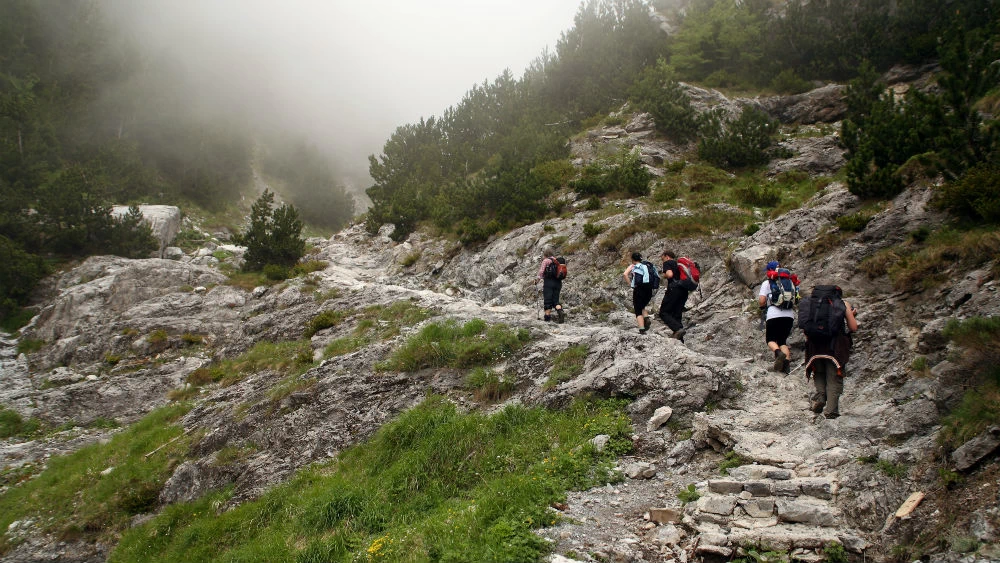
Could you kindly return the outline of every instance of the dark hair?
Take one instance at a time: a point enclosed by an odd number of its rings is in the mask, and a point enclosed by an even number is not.
[[[673,259],[677,258],[677,253],[675,252],[671,249],[665,249],[662,253],[661,257],[662,256],[667,256]]]
[[[640,253],[638,252],[633,252],[630,258],[634,261],[641,261],[642,257]]]

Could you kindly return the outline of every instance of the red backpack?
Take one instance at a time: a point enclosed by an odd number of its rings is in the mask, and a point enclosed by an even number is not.
[[[676,259],[680,272],[679,284],[690,291],[697,289],[700,282],[700,269],[697,263],[686,257],[680,257]]]

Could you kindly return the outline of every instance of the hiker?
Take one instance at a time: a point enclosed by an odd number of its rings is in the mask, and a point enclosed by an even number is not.
[[[543,249],[543,259],[535,281],[536,287],[540,280],[542,285],[544,316],[544,321],[551,321],[554,310],[559,324],[565,321],[565,315],[560,302],[560,294],[562,286],[562,280],[558,274],[558,262],[551,246]]]
[[[758,294],[758,304],[763,313],[766,307],[765,334],[766,344],[774,356],[773,371],[789,374],[791,354],[787,342],[795,322],[795,308],[798,304],[798,278],[788,270],[781,267],[778,261],[769,261],[766,266],[766,279],[762,282]]]
[[[662,273],[666,286],[666,290],[659,311],[659,317],[672,332],[671,337],[683,341],[686,331],[683,327],[682,316],[685,305],[689,295],[689,289],[680,283],[681,277],[681,270],[677,260],[677,254],[672,250],[663,250],[661,257],[663,261]]]
[[[799,327],[803,329],[806,337],[806,360],[805,369],[807,378],[812,375],[816,392],[811,396],[810,409],[817,414],[822,413],[827,420],[839,417],[839,399],[843,390],[843,380],[853,341],[852,335],[859,327],[856,316],[858,310],[842,299],[842,290],[836,286],[816,286],[809,298],[803,300],[799,310]]]
[[[645,334],[649,327],[647,322],[648,316],[648,305],[652,298],[653,292],[653,277],[657,274],[651,271],[651,265],[643,262],[641,254],[634,251],[631,256],[631,263],[623,273],[624,280],[633,288],[632,296],[634,312],[640,334]]]

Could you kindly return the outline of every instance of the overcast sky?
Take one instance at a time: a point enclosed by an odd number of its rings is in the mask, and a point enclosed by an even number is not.
[[[203,97],[217,97],[227,104],[248,104],[307,134],[319,145],[336,152],[346,168],[367,171],[367,154],[380,153],[385,140],[397,126],[433,115],[440,116],[447,107],[455,105],[474,84],[493,79],[508,67],[517,77],[546,47],[553,52],[561,32],[570,29],[581,0],[238,0],[110,0],[136,32],[136,38],[195,73],[204,81]]]

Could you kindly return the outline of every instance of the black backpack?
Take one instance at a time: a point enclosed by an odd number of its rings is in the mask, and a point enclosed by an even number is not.
[[[648,261],[643,260],[642,263],[647,269],[649,273],[650,280],[649,287],[654,291],[658,290],[660,286],[660,276],[656,268],[653,264]]]
[[[546,266],[543,273],[543,277],[547,279],[558,279],[559,267],[559,263],[555,257],[551,257],[550,262]]]
[[[838,286],[827,285],[825,286],[816,286],[809,297],[802,299],[799,306],[798,317],[798,325],[808,337],[820,339],[828,339],[845,332],[846,306],[842,298],[842,290]]]

